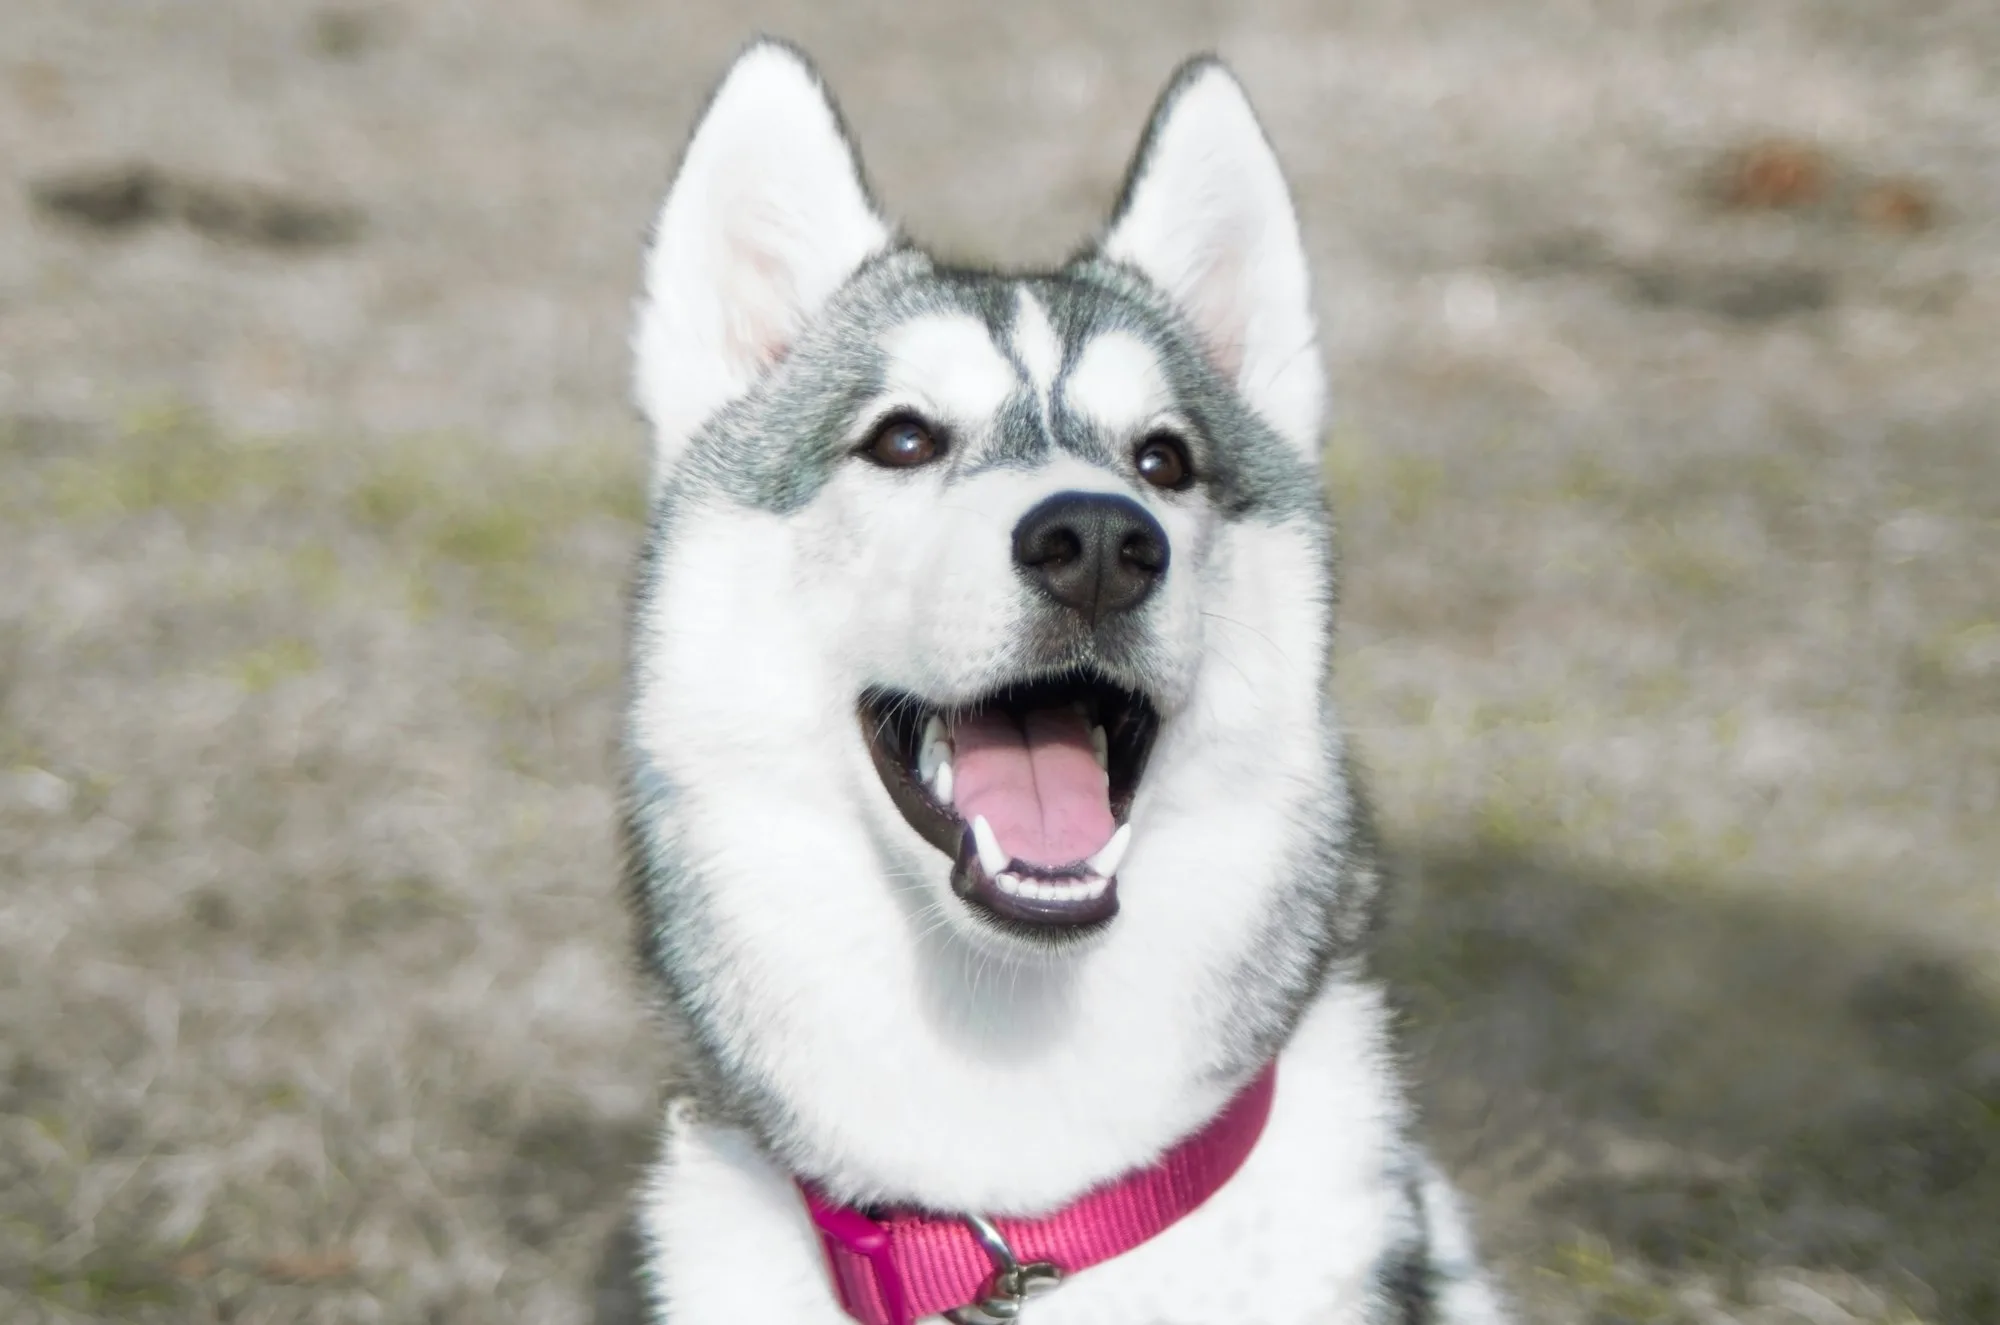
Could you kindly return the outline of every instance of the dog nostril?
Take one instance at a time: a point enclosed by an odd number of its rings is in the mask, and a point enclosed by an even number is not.
[[[1164,544],[1154,538],[1148,531],[1140,530],[1129,534],[1121,544],[1120,553],[1123,560],[1145,572],[1156,573],[1165,568],[1166,555]]]
[[[1074,562],[1082,556],[1082,541],[1073,530],[1065,527],[1052,527],[1036,540],[1022,561],[1026,564],[1042,568],[1057,568]]]

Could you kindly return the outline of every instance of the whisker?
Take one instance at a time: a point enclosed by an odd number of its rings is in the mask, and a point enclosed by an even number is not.
[[[1289,663],[1289,655],[1267,635],[1253,626],[1222,614],[1203,610],[1201,615],[1206,618],[1222,622],[1249,632],[1261,640],[1277,654],[1280,660]]]

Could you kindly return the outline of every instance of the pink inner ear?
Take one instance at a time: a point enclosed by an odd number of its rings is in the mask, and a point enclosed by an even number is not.
[[[1244,237],[1231,232],[1216,236],[1221,241],[1210,248],[1198,273],[1177,296],[1194,324],[1212,363],[1232,384],[1238,380],[1244,359],[1247,322],[1244,314],[1245,302]]]
[[[756,242],[756,236],[731,236],[727,261],[733,278],[726,296],[726,354],[751,377],[768,369],[784,356],[796,335],[800,319],[796,274],[784,258],[769,245]]]

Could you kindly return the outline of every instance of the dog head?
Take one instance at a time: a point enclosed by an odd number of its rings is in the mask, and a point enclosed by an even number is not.
[[[656,226],[636,333],[638,397],[654,431],[659,534],[637,632],[635,753],[680,785],[740,779],[757,850],[798,833],[793,861],[764,855],[759,868],[797,869],[800,887],[880,890],[934,875],[930,912],[968,940],[1020,954],[1060,952],[1106,936],[1144,873],[1209,868],[1215,889],[1247,863],[1232,844],[1324,779],[1322,679],[1331,631],[1331,566],[1316,468],[1325,394],[1301,238],[1277,163],[1237,82],[1217,63],[1188,65],[1163,97],[1102,239],[1062,271],[1025,277],[951,269],[902,242],[873,206],[841,123],[813,71],[788,47],[764,43],[743,55],[709,106]],[[804,834],[814,806],[868,832],[847,871],[837,842]]]

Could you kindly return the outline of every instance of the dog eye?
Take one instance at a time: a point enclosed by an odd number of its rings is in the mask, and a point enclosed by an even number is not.
[[[1155,433],[1145,438],[1134,452],[1134,462],[1140,476],[1148,483],[1158,488],[1172,490],[1184,489],[1192,483],[1194,477],[1191,463],[1184,447],[1178,438],[1166,433]]]
[[[937,459],[943,449],[935,435],[919,420],[906,416],[895,416],[879,425],[861,451],[874,464],[889,468],[913,468]]]

